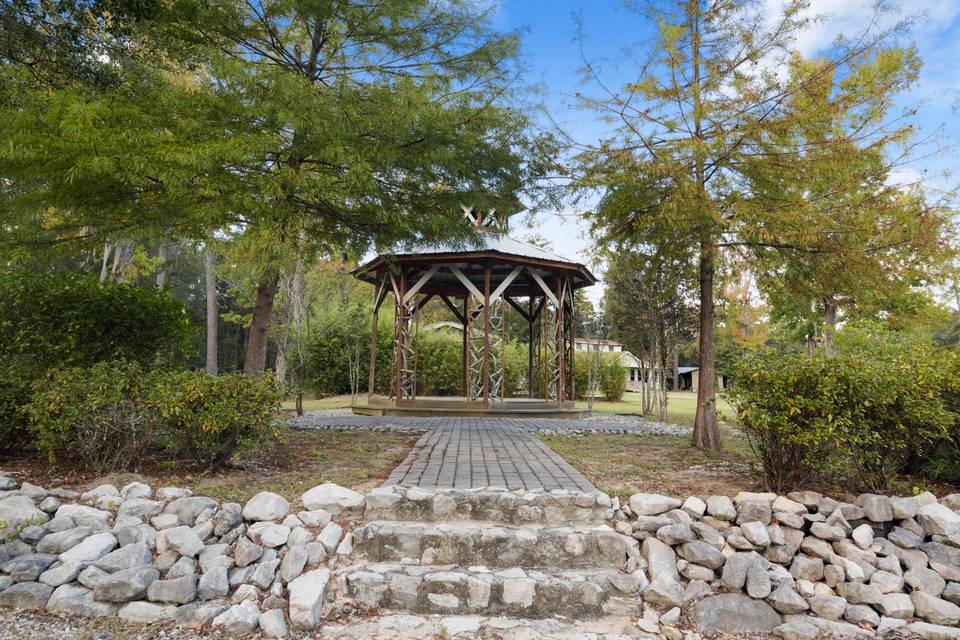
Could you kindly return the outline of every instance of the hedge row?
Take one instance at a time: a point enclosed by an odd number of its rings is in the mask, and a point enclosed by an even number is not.
[[[271,375],[252,378],[237,374],[211,376],[203,372],[179,371],[147,371],[134,362],[108,361],[89,366],[57,370],[36,386],[32,399],[24,408],[34,447],[47,455],[52,462],[66,462],[100,472],[129,470],[159,458],[194,461],[206,466],[221,466],[237,451],[250,448],[275,432],[274,418],[281,402],[279,389]]]
[[[63,367],[88,366],[98,362],[119,359],[154,366],[170,364],[189,343],[191,330],[185,306],[165,292],[150,288],[143,289],[124,284],[101,282],[91,276],[67,272],[38,273],[18,271],[0,274],[0,446],[10,449],[25,444],[26,415],[20,409],[30,400],[34,383],[45,378],[50,370]]]
[[[735,373],[736,384],[728,394],[769,488],[779,491],[811,484],[857,485],[870,490],[885,490],[905,474],[920,474],[937,480],[960,481],[960,359],[957,354],[918,339],[850,328],[835,355],[820,353],[814,355],[765,352],[743,358]]]

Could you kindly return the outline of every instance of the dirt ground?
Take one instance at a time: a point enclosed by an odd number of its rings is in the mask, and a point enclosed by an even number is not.
[[[751,474],[741,437],[727,431],[724,438],[725,450],[719,453],[709,453],[690,447],[689,436],[620,435],[597,434],[581,435],[538,435],[540,439],[563,457],[603,491],[623,498],[638,492],[658,493],[684,498],[690,495],[735,494],[742,490],[748,491],[757,490],[758,486]]]
[[[417,439],[417,435],[372,432],[298,429],[283,429],[279,435],[255,450],[237,457],[227,468],[216,470],[205,470],[178,462],[156,462],[134,473],[116,473],[101,475],[49,464],[45,458],[24,452],[13,454],[0,454],[0,470],[17,478],[47,487],[61,487],[84,490],[103,483],[111,483],[119,486],[137,480],[155,486],[182,486],[190,488],[196,495],[206,495],[219,500],[244,501],[261,491],[274,491],[290,499],[296,498],[304,491],[323,482],[332,482],[363,492],[379,485],[405,456]]]

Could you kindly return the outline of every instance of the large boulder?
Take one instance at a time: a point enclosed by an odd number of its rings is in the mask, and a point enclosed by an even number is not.
[[[43,609],[54,590],[51,586],[37,582],[19,582],[3,590],[0,594],[0,606],[19,609]]]
[[[104,576],[97,581],[94,587],[94,596],[96,600],[101,601],[122,603],[144,598],[151,583],[159,578],[159,571],[151,566],[128,569]]]
[[[162,605],[149,602],[137,601],[130,602],[119,609],[118,617],[127,621],[141,623],[151,623],[173,619],[176,613],[176,607],[172,605]]]
[[[145,498],[134,497],[124,500],[118,511],[118,517],[129,516],[137,517],[145,521],[152,517],[161,513],[164,507],[164,503],[160,501],[156,501]]]
[[[112,516],[110,512],[93,507],[74,503],[60,505],[55,514],[56,518],[70,517],[77,526],[88,527],[98,530],[109,529],[109,521]]]
[[[11,533],[26,525],[33,524],[41,524],[47,522],[49,516],[43,511],[37,508],[33,500],[27,496],[19,495],[14,495],[0,499],[0,533],[7,529]]]
[[[365,501],[364,495],[333,483],[325,483],[312,488],[304,493],[301,498],[306,511],[322,510],[335,514],[345,511],[362,509]]]
[[[63,584],[54,591],[46,603],[46,609],[51,612],[77,615],[91,617],[102,617],[114,615],[117,610],[116,604],[97,602],[94,598],[92,590],[81,586],[70,584]]]
[[[242,515],[244,519],[254,521],[270,521],[277,520],[284,517],[289,512],[289,502],[281,496],[275,493],[265,491],[257,494],[246,503],[242,510]]]
[[[228,569],[223,566],[215,566],[203,573],[199,581],[197,596],[201,600],[211,600],[224,597],[228,594],[229,590]]]
[[[203,542],[197,534],[189,526],[180,526],[162,530],[156,536],[157,551],[160,555],[171,549],[183,556],[189,557],[193,557],[200,553],[204,547]]]
[[[150,549],[146,544],[140,543],[131,543],[104,556],[93,563],[94,566],[106,572],[111,573],[136,567],[147,566],[152,562],[152,553]]]
[[[915,609],[916,616],[935,624],[952,626],[960,622],[960,607],[952,603],[921,591],[914,591],[910,596]]]
[[[153,581],[149,586],[147,592],[147,599],[154,602],[185,604],[195,601],[197,593],[197,581],[193,575]]]
[[[754,599],[742,594],[722,594],[702,599],[694,605],[691,615],[691,622],[700,629],[716,632],[735,633],[759,633],[771,631],[781,624],[781,616],[764,601]]]
[[[166,513],[172,513],[177,515],[181,524],[189,526],[196,524],[197,517],[202,513],[208,509],[215,510],[217,505],[216,501],[209,497],[197,496],[190,496],[177,498],[168,504],[164,511]],[[159,498],[163,489],[158,491]]]
[[[960,515],[943,505],[938,503],[932,503],[920,507],[917,513],[917,519],[927,535],[943,535],[948,536],[956,533],[960,533]]]
[[[36,552],[54,554],[58,555],[74,547],[88,537],[95,533],[94,529],[87,527],[75,527],[49,534],[39,541]]]
[[[635,515],[642,516],[655,516],[679,508],[683,505],[683,501],[678,499],[658,494],[637,493],[630,497],[629,502],[630,509]]]
[[[330,579],[330,571],[324,567],[304,573],[289,583],[289,616],[292,624],[296,627],[308,629],[317,626],[321,609],[323,605],[326,587]]]
[[[250,633],[258,629],[260,613],[258,606],[255,602],[248,600],[238,604],[234,605],[213,619],[212,624],[213,627],[223,627],[225,631],[231,634],[243,634]]]
[[[677,567],[677,561],[676,554],[672,547],[655,538],[648,538],[643,541],[642,551],[651,580],[666,578],[676,582],[681,581]]]
[[[56,557],[48,554],[35,554],[27,553],[8,561],[0,566],[0,571],[7,574],[15,582],[29,582],[36,581],[40,575],[46,571],[56,559]]]
[[[118,544],[115,536],[109,532],[101,532],[88,537],[78,544],[67,551],[60,554],[59,559],[64,562],[92,563],[100,559],[112,551]]]

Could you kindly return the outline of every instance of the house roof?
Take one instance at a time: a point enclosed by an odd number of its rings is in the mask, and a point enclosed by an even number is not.
[[[622,346],[622,343],[616,341],[604,339],[594,338],[584,338],[578,337],[574,339],[575,343],[598,345],[607,345]]]
[[[700,367],[678,367],[677,370],[679,374],[689,373],[693,371],[697,371]]]

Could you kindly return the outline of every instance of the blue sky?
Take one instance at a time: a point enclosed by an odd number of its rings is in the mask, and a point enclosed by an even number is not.
[[[578,19],[585,33],[584,52],[590,60],[602,60],[603,71],[613,84],[620,84],[635,76],[623,53],[627,47],[651,35],[651,28],[642,17],[624,8],[623,0],[493,0],[497,3],[493,21],[499,29],[523,29],[523,60],[527,69],[525,82],[543,91],[543,99],[552,117],[579,141],[593,142],[603,135],[604,127],[592,113],[573,107],[575,91],[583,89],[578,71],[583,66],[579,45],[575,40]],[[892,0],[902,14],[921,14],[911,36],[924,63],[920,80],[911,93],[902,99],[903,104],[920,104],[916,122],[920,137],[938,131],[936,138],[943,144],[956,144],[960,139],[960,128],[954,108],[960,96],[960,0]],[[814,55],[840,34],[855,35],[871,16],[870,5],[859,0],[811,0],[811,13],[825,16],[824,20],[798,38],[796,47],[806,56]],[[578,207],[571,206],[561,211],[541,213],[535,220],[536,232],[549,240],[556,251],[583,260],[591,244]],[[960,159],[956,151],[947,151],[932,158],[920,159],[903,168],[902,178],[906,183],[923,176],[931,190],[951,181],[941,175]],[[778,12],[781,0],[760,0],[761,10],[772,16]],[[514,234],[522,237],[528,231],[515,228]],[[594,287],[593,297],[601,295],[601,288]]]

